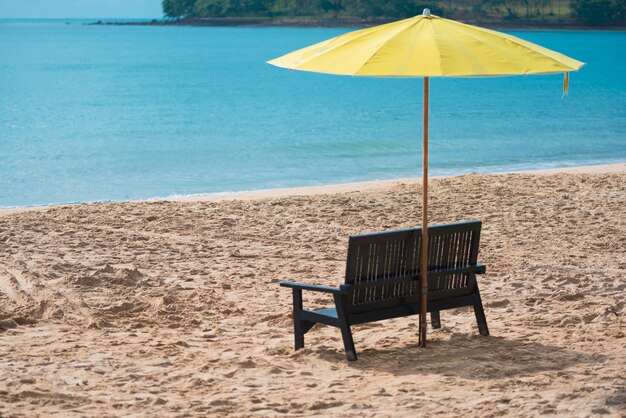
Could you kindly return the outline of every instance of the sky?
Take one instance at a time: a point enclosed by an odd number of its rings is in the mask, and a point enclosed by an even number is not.
[[[0,18],[158,18],[162,18],[161,0],[0,0]]]

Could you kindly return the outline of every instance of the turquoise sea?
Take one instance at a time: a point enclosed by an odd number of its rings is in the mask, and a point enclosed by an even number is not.
[[[420,172],[422,79],[371,79],[320,75],[282,70],[263,63],[284,53],[342,33],[349,29],[307,28],[250,28],[87,26],[81,22],[4,20],[0,22],[0,207],[105,200],[138,199],[178,195],[275,188],[418,176]],[[570,95],[562,99],[562,75],[471,79],[432,79],[430,163],[432,175],[504,171],[626,161],[626,32],[542,31],[510,31],[518,36],[589,63],[580,72],[571,74]]]

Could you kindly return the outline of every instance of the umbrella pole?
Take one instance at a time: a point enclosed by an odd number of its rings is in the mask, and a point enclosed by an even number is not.
[[[428,268],[427,264],[428,242],[428,151],[428,130],[429,108],[429,77],[424,77],[423,112],[423,167],[422,179],[423,183],[422,204],[422,229],[421,252],[421,275],[420,298],[419,343],[420,347],[426,347],[427,323],[427,291],[428,285],[427,274]]]

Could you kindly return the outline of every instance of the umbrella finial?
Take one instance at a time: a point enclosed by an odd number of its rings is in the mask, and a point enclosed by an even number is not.
[[[423,14],[421,15],[426,16],[431,16],[431,12],[429,8],[425,8],[424,10],[423,8]]]

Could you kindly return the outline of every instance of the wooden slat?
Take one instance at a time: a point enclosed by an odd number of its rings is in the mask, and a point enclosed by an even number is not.
[[[465,253],[465,246],[467,237],[465,231],[459,234],[458,260],[457,265],[460,266],[464,265]],[[455,274],[452,279],[450,288],[453,289],[459,287],[459,276]]]
[[[368,288],[382,285],[383,284],[390,284],[406,282],[413,280],[417,280],[420,274],[414,273],[408,275],[385,278],[373,281],[355,283],[351,285],[345,285],[345,287],[349,287],[353,289]],[[429,271],[428,276],[429,280],[439,277],[443,277],[463,274],[474,273],[479,269],[475,266],[467,266],[467,267],[437,271]]]
[[[466,236],[466,240],[464,250],[464,256],[463,261],[464,265],[469,265],[469,260],[470,250],[472,242],[472,235],[473,237],[472,231],[465,232]],[[465,280],[465,275],[461,275],[460,280],[458,284],[458,286],[463,286],[463,284]]]
[[[421,268],[420,254],[421,250],[421,228],[350,236],[345,285],[350,289],[346,294],[347,303],[353,305],[374,304],[388,299],[395,300],[418,294],[418,279]],[[477,255],[477,246],[474,241],[479,235],[481,222],[472,222],[429,227],[429,291],[449,291],[460,288],[467,287],[470,283],[470,272],[475,272],[468,268]]]

